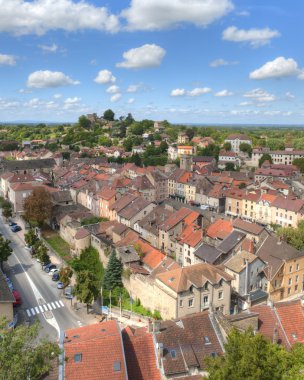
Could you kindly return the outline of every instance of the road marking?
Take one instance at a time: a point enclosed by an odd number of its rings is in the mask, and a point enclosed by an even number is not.
[[[58,301],[55,301],[55,305],[56,304],[59,309],[60,307],[60,305]]]
[[[52,310],[52,307],[50,303],[48,303],[47,306],[49,309],[50,310]]]
[[[34,308],[31,308],[31,312],[34,316],[35,315],[35,311]]]
[[[38,315],[40,312],[41,311],[37,308],[39,307],[35,307],[35,310]]]
[[[31,314],[29,310],[28,309],[26,310],[28,317],[31,317]]]
[[[54,309],[56,309],[56,305],[52,302],[50,303]]]
[[[43,308],[46,310],[44,311],[48,311],[48,309],[46,305],[44,303]]]
[[[37,314],[48,312],[52,310],[54,310],[58,308],[65,307],[65,304],[60,300],[58,301],[50,302],[45,304],[39,305],[35,307],[27,309],[26,308],[26,312],[29,317],[34,316]]]
[[[64,303],[61,301],[63,300],[59,300],[59,304],[63,307],[64,307]]]
[[[39,306],[40,311],[43,313],[44,311],[45,310],[41,307],[43,306]]]

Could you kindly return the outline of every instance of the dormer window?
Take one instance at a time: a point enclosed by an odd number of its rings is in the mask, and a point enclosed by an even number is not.
[[[82,354],[80,353],[78,353],[74,355],[74,362],[77,363],[81,362],[82,360]]]

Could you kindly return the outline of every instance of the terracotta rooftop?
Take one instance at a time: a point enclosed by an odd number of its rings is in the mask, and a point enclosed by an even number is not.
[[[277,197],[277,198],[272,204],[273,207],[276,207],[281,209],[285,209],[289,211],[295,212],[299,212],[304,206],[304,200],[302,199],[291,199],[283,197]]]
[[[160,227],[161,230],[168,231],[179,223],[183,220],[190,214],[193,212],[189,209],[183,207],[176,211],[172,214],[169,217]]]
[[[250,222],[237,218],[239,219],[234,220],[233,225],[234,228],[239,229],[248,233],[256,235],[260,235],[264,230],[264,227],[261,226],[255,223]]]
[[[231,281],[232,277],[222,270],[212,265],[204,263],[197,264],[173,270],[158,275],[155,277],[164,284],[173,290],[177,293],[181,292],[186,291],[193,285],[198,288],[203,287],[206,282],[210,282],[212,284],[218,283],[222,279],[227,281]]]
[[[124,380],[128,379],[121,334],[119,327],[116,321],[108,321],[65,331],[64,349],[66,361],[65,362],[65,378],[68,380],[78,380],[82,379],[99,380]]]
[[[145,328],[142,328],[134,330],[128,326],[122,331],[124,347],[125,349],[128,372],[128,376],[130,380],[161,380],[161,376],[160,371],[157,366],[157,358],[154,347],[153,336],[147,332]]]
[[[78,240],[82,239],[90,235],[90,232],[85,228],[81,228],[76,232],[75,237],[75,239]]]
[[[229,235],[232,231],[233,230],[231,220],[220,219],[210,225],[209,226],[206,231],[207,236],[212,237],[210,238],[214,239],[218,238],[222,240]]]

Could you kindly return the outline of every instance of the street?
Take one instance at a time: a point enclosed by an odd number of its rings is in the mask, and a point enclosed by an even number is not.
[[[42,328],[40,333],[40,337],[47,337],[53,340],[57,340],[61,331],[72,328],[78,327],[84,324],[74,312],[70,308],[70,301],[65,299],[62,290],[57,289],[57,283],[52,281],[51,277],[41,269],[41,265],[36,261],[24,247],[24,243],[20,235],[22,232],[12,233],[9,227],[0,217],[0,229],[4,237],[10,240],[13,252],[8,261],[9,268],[7,273],[14,285],[14,288],[20,293],[22,300],[22,305],[17,307],[18,313],[18,324],[27,321],[31,324],[38,318]]]

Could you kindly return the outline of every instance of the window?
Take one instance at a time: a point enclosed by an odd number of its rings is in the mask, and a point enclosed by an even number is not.
[[[298,272],[299,268],[299,264],[296,265],[296,269]]]
[[[295,285],[295,293],[298,289],[298,285]]]
[[[204,289],[207,290],[208,290],[208,286],[209,288],[208,283],[207,281],[204,286]]]
[[[175,359],[176,357],[176,351],[175,350],[171,350],[170,353],[172,358]]]
[[[121,371],[121,365],[120,361],[115,361],[114,364],[114,372],[118,372]]]
[[[82,354],[80,353],[78,353],[74,355],[74,362],[81,362],[82,360]]]
[[[290,266],[289,271],[290,272],[292,272],[292,266]]]
[[[194,305],[194,299],[192,298],[188,300],[188,305],[189,307],[193,307]]]
[[[223,291],[219,291],[218,294],[218,298],[219,300],[223,299]]]
[[[288,294],[292,293],[291,292],[291,288],[288,288]]]
[[[180,300],[179,305],[181,307],[183,307],[183,300]]]
[[[291,285],[292,284],[292,280],[293,279],[289,278],[288,283],[288,285]]]
[[[204,343],[207,345],[211,344],[210,340],[208,336],[204,336]]]
[[[299,276],[297,274],[296,276],[295,281],[297,284]]]
[[[209,304],[209,297],[208,296],[204,296],[203,299],[203,304],[204,306],[208,306]]]

